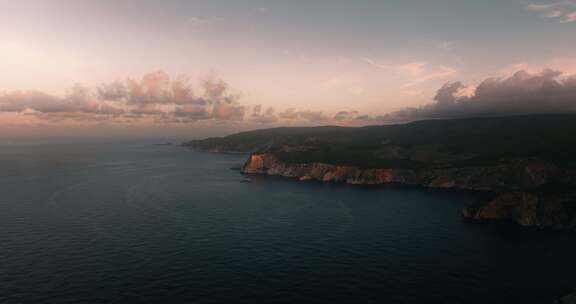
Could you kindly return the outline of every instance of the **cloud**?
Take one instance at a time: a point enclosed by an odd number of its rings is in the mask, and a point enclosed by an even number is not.
[[[123,82],[119,81],[115,81],[108,84],[103,84],[96,89],[98,97],[103,100],[118,101],[128,96],[128,91],[126,87]]]
[[[464,89],[464,85],[460,82],[455,82],[453,83],[446,83],[438,90],[436,95],[434,99],[439,107],[446,107],[453,106],[457,99],[458,98],[457,93],[463,89]]]
[[[539,73],[531,73],[520,71],[507,78],[489,78],[484,80],[475,88],[474,93],[468,96],[467,91],[469,87],[464,85],[460,82],[447,83],[438,90],[433,103],[419,108],[410,108],[395,112],[384,116],[383,119],[390,122],[407,121],[432,118],[450,118],[480,116],[492,116],[526,114],[553,113],[559,113],[576,112],[576,77],[562,77],[562,72],[550,69],[546,69]]]
[[[38,91],[0,93],[0,112],[36,118],[44,122],[59,123],[72,121],[76,122],[119,123],[154,123],[161,124],[206,122],[223,123],[228,122],[239,123],[275,124],[284,122],[302,124],[357,124],[369,121],[368,117],[361,117],[357,111],[341,111],[335,115],[327,114],[321,111],[299,110],[289,108],[277,112],[275,108],[261,105],[251,107],[241,104],[241,94],[234,92],[228,83],[214,75],[209,75],[199,80],[199,85],[195,86],[188,76],[173,77],[162,71],[157,71],[143,75],[141,78],[131,78],[124,80],[115,80],[101,84],[93,88],[77,85],[73,86],[63,98]]]
[[[267,108],[266,111],[262,111],[262,105],[258,105],[254,107],[250,120],[250,121],[258,123],[266,124],[273,123],[277,122],[279,119],[277,115],[275,115],[275,108],[271,107]]]
[[[18,91],[7,93],[0,95],[0,112],[4,112],[39,113],[87,113],[105,115],[117,115],[123,113],[123,109],[119,107],[104,102],[93,100],[90,89],[83,87],[79,85],[75,85],[69,92],[66,97],[61,98],[38,91],[28,91],[24,92]]]
[[[529,4],[526,8],[527,10],[539,13],[542,17],[556,20],[559,23],[569,23],[576,22],[576,1],[564,1],[546,4],[536,3]]]
[[[244,119],[245,111],[245,107],[227,104],[218,104],[214,106],[212,112],[212,117],[217,120],[234,121],[241,121]]]
[[[350,121],[355,119],[359,113],[357,112],[359,111],[341,111],[337,113],[336,113],[333,119],[337,121]]]
[[[160,70],[146,75],[139,79],[116,80],[93,88],[75,84],[63,98],[38,91],[0,93],[0,111],[28,118],[33,117],[50,122],[75,121],[79,123],[86,121],[101,123],[122,123],[143,122],[164,124],[204,122],[211,123],[234,123],[279,124],[284,123],[310,125],[319,124],[360,125],[411,121],[420,119],[512,115],[519,114],[576,112],[576,77],[565,76],[558,70],[546,69],[537,73],[522,70],[508,77],[485,79],[476,86],[467,85],[458,81],[446,83],[438,89],[431,103],[422,107],[408,108],[385,115],[367,115],[354,110],[339,111],[334,114],[324,112],[290,108],[279,111],[272,107],[257,105],[251,107],[241,104],[241,94],[234,93],[227,82],[213,75],[202,78],[196,87],[187,76],[171,77]],[[424,64],[414,64],[404,68],[415,74],[422,72]]]
[[[378,69],[385,70],[386,72],[395,74],[405,79],[406,82],[403,87],[405,89],[413,87],[429,81],[446,79],[453,77],[458,74],[459,69],[448,65],[432,63],[427,61],[415,61],[402,64],[387,64],[379,63],[372,59],[368,58],[361,59],[370,66]],[[450,45],[449,43],[444,46]]]
[[[308,111],[302,111],[298,113],[298,117],[308,121],[311,122],[315,122],[328,121],[330,120],[328,116],[326,116],[323,112],[315,111],[310,111],[306,110]]]
[[[175,112],[175,116],[180,117],[184,117],[189,118],[195,120],[205,120],[210,118],[211,117],[210,113],[205,107],[196,105],[186,105],[176,108]]]
[[[279,113],[278,116],[283,119],[292,120],[298,118],[299,114],[294,108],[290,108],[286,109],[282,112]]]
[[[383,69],[390,69],[393,67],[390,65],[382,64],[377,62],[374,60],[370,58],[363,58],[362,61],[363,61],[369,65],[376,68]]]
[[[53,111],[59,109],[63,109],[63,103],[61,99],[45,93],[37,91],[30,91],[24,92],[17,91],[9,93],[0,96],[0,111],[5,112],[23,112],[28,109],[36,111]]]
[[[160,115],[164,113],[161,108],[157,107],[159,106],[155,104],[146,104],[131,108],[130,112],[131,114],[150,115]]]
[[[562,23],[567,23],[576,22],[576,10],[572,12],[564,15],[564,18],[559,22]]]
[[[173,79],[166,73],[162,71],[156,71],[145,75],[140,79],[117,80],[102,84],[94,89],[78,85],[73,86],[63,98],[37,91],[22,92],[18,91],[0,94],[0,112],[10,112],[36,116],[41,119],[53,121],[80,118],[90,120],[108,120],[112,122],[117,121],[119,116],[131,119],[149,118],[164,121],[193,121],[202,120],[239,121],[244,119],[245,109],[239,102],[241,96],[237,93],[232,93],[228,84],[214,75],[209,75],[202,80],[199,91],[199,96],[194,95],[195,89],[187,76],[180,76]]]
[[[399,68],[401,72],[405,74],[408,78],[408,82],[404,87],[410,87],[427,81],[451,77],[455,76],[459,71],[455,68],[443,65],[434,65],[424,61],[419,61],[417,62],[413,62],[402,65]]]

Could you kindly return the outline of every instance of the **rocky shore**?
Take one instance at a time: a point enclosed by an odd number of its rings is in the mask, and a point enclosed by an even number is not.
[[[464,218],[472,220],[511,220],[523,226],[556,229],[576,229],[576,211],[573,203],[576,199],[567,191],[553,191],[552,195],[542,190],[551,185],[564,185],[573,186],[573,172],[569,172],[552,164],[526,160],[520,160],[501,165],[454,168],[426,168],[418,169],[384,168],[367,169],[354,166],[343,166],[321,163],[289,163],[281,161],[272,153],[252,153],[240,171],[247,174],[263,174],[326,182],[337,182],[368,185],[393,184],[416,185],[431,188],[440,188],[474,190],[492,194],[493,199],[481,205],[466,207],[462,213]]]

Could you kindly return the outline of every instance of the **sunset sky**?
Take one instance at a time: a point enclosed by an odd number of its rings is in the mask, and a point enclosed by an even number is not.
[[[560,84],[563,102],[576,96],[576,79],[569,76],[576,73],[576,0],[531,2],[526,0],[425,0],[293,0],[289,1],[273,0],[179,0],[156,1],[150,0],[70,0],[16,1],[0,0],[0,135],[63,133],[109,134],[117,129],[135,133],[219,134],[239,130],[284,125],[309,125],[328,124],[359,125],[385,122],[383,115],[400,110],[442,101],[437,91],[448,83],[462,82],[451,88],[449,103],[461,97],[482,100],[475,88],[489,77],[499,77],[498,90],[522,89],[524,93],[548,87],[550,82]],[[527,73],[513,75],[522,69]]]

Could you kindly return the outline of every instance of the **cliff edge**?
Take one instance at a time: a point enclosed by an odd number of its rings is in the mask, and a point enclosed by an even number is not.
[[[414,185],[432,188],[465,189],[492,193],[494,198],[482,205],[466,207],[462,213],[464,218],[472,220],[506,220],[513,221],[523,226],[528,226],[553,229],[576,229],[576,198],[570,190],[554,191],[545,188],[552,185],[562,185],[572,174],[552,164],[540,163],[532,161],[519,161],[505,165],[485,166],[458,168],[426,168],[412,169],[390,168],[362,168],[355,166],[346,166],[321,163],[287,163],[280,160],[272,153],[252,153],[240,171],[246,174],[263,174],[296,178],[303,181],[310,180],[369,185],[393,184]]]

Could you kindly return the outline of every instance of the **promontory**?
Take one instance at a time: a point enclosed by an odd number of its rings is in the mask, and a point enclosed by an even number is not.
[[[305,180],[373,185],[390,184],[415,185],[432,188],[465,189],[484,193],[488,199],[481,204],[467,207],[461,212],[464,218],[472,220],[510,220],[522,225],[550,229],[576,229],[576,115],[531,115],[526,116],[492,117],[418,121],[405,124],[358,127],[292,127],[265,129],[239,133],[224,137],[190,141],[183,145],[199,151],[230,153],[248,153],[248,158],[241,171],[247,174],[261,174],[285,176]]]

